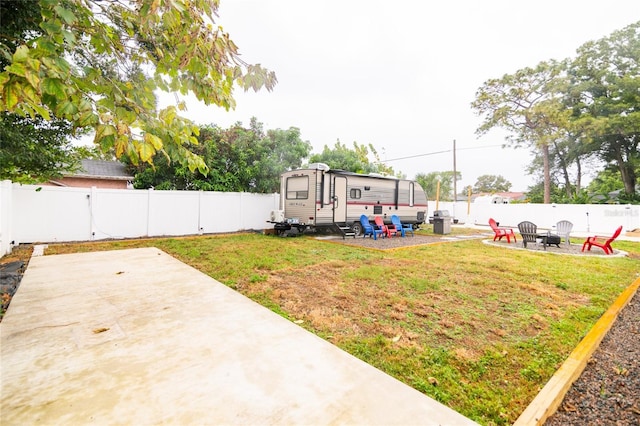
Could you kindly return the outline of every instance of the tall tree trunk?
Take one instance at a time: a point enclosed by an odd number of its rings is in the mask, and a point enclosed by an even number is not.
[[[544,204],[550,204],[550,178],[549,155],[549,148],[548,144],[543,144],[541,148],[542,149],[543,159],[544,184]]]
[[[615,152],[615,156],[624,186],[625,193],[629,195],[635,194],[636,177],[634,169],[629,161],[625,161],[625,159],[623,155],[622,148],[616,147]],[[631,158],[628,154],[626,158]]]
[[[567,198],[572,198],[572,191],[571,182],[568,169],[568,166],[565,154],[555,141],[553,143],[555,150],[555,155],[558,160],[557,162],[561,170],[563,176],[565,187],[565,191]]]

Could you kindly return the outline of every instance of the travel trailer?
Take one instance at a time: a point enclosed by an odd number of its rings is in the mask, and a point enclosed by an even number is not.
[[[403,223],[411,224],[415,228],[425,221],[427,210],[427,200],[423,189],[417,182],[374,174],[365,175],[341,170],[331,170],[328,165],[321,163],[313,163],[306,168],[291,171],[281,174],[279,210],[272,211],[270,222],[274,224],[275,231],[279,234],[289,231],[300,233],[317,228],[332,228],[338,230],[344,235],[362,235],[362,227],[359,219],[364,213],[372,222],[376,216],[381,216],[386,223],[391,223],[391,215],[397,215]]]
[[[510,202],[510,198],[508,197],[503,196],[499,195],[480,195],[482,196],[478,196],[474,199],[474,203],[481,203],[485,204],[489,203],[494,204],[509,204]]]

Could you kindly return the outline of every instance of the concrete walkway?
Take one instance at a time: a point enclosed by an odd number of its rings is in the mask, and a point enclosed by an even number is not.
[[[3,426],[34,424],[60,425],[107,424],[147,425],[158,424],[193,425],[218,424],[271,425],[381,424],[470,425],[475,423],[363,362],[155,248],[37,257],[33,257],[0,327],[1,359],[0,422]]]

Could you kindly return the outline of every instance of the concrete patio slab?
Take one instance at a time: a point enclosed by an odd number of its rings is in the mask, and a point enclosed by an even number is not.
[[[381,424],[470,425],[474,422],[341,350],[156,248],[33,257],[0,327],[1,360],[0,419],[1,425],[50,424],[70,425],[89,424],[125,424],[129,425],[278,424]]]

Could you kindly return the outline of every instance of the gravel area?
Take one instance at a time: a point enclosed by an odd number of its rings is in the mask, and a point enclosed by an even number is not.
[[[582,241],[568,245],[564,242],[557,247],[556,245],[548,246],[545,251],[542,245],[528,244],[526,249],[519,238],[517,242],[513,242],[508,243],[504,238],[502,241],[493,241],[493,233],[489,234],[478,234],[462,235],[419,235],[402,237],[380,238],[376,240],[370,237],[365,238],[361,236],[355,238],[351,237],[344,238],[335,235],[319,237],[319,239],[356,246],[382,250],[391,249],[421,245],[441,243],[473,239],[483,239],[486,244],[507,249],[513,249],[528,250],[543,253],[588,256],[601,256],[608,257],[625,255],[627,253],[614,249],[613,255],[606,255],[601,249],[593,247],[591,251],[582,252]]]
[[[622,311],[614,324],[590,359],[584,371],[568,391],[561,405],[555,414],[548,419],[545,425],[549,426],[586,425],[608,425],[623,426],[640,425],[640,295],[636,295]]]

